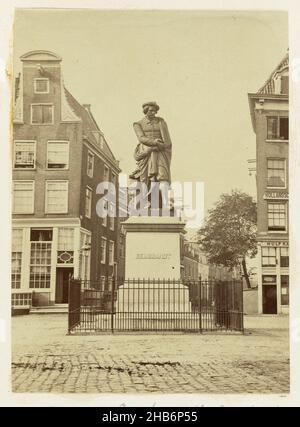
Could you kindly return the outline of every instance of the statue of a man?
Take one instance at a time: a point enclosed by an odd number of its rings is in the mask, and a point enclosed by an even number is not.
[[[170,184],[171,182],[170,166],[172,150],[172,144],[167,125],[163,118],[159,117],[156,117],[159,107],[156,102],[148,102],[143,104],[143,110],[145,117],[141,120],[133,124],[133,126],[139,142],[134,152],[134,157],[137,163],[137,168],[130,176],[130,178],[143,182],[150,188],[152,182],[158,182],[162,184]]]

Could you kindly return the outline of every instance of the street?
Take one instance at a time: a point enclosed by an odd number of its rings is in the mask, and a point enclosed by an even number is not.
[[[287,318],[275,319],[276,329],[263,329],[272,323],[267,319],[249,318],[244,322],[253,328],[261,319],[263,323],[257,329],[247,329],[246,335],[232,334],[174,334],[163,335],[145,334],[66,336],[67,318],[65,314],[35,315],[13,317],[12,322],[13,351],[12,362],[12,388],[13,392],[99,393],[289,393],[289,349],[287,325]]]

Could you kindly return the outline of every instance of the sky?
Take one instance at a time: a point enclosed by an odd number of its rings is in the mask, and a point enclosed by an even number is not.
[[[190,182],[203,181],[205,188],[205,210],[211,208],[221,195],[237,188],[256,197],[255,176],[249,176],[247,160],[255,158],[255,135],[252,128],[247,93],[257,92],[286,53],[288,46],[288,27],[287,14],[282,12],[126,11],[116,11],[57,9],[18,9],[15,16],[13,53],[15,74],[21,70],[19,57],[28,51],[40,49],[53,51],[62,57],[62,67],[65,86],[79,102],[90,104],[94,116],[115,155],[119,159],[122,171],[128,174],[136,168],[133,154],[137,141],[132,124],[143,117],[141,105],[147,101],[155,101],[161,106],[158,115],[166,119],[173,144],[173,154],[171,168],[173,181]]]

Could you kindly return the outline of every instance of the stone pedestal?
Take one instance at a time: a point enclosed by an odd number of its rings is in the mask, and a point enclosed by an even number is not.
[[[188,287],[181,282],[181,251],[185,224],[174,217],[131,217],[122,224],[126,232],[126,250],[125,279],[124,284],[119,287],[118,291],[116,308],[118,313],[142,313],[146,315],[162,313],[187,313],[191,312]]]

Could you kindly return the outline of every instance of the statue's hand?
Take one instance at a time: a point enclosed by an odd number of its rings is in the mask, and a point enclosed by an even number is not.
[[[159,138],[157,138],[154,140],[156,144],[161,144],[164,142]]]
[[[157,147],[159,151],[164,150],[165,146],[165,144],[161,141],[162,142],[157,142]]]

